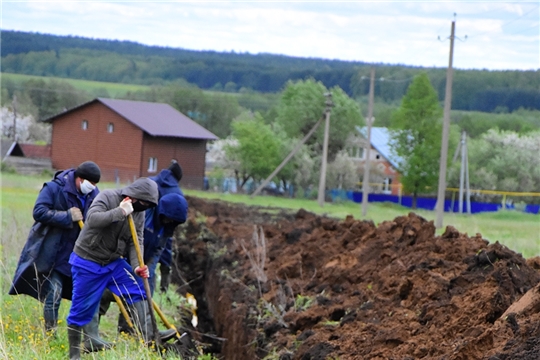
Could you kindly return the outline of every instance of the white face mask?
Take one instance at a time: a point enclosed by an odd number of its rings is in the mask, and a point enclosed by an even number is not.
[[[80,192],[85,195],[86,195],[95,189],[96,186],[91,183],[87,180],[85,178],[80,184]]]

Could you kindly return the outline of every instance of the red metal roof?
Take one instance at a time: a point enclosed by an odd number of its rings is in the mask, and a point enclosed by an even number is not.
[[[24,144],[23,144],[19,144],[25,156],[25,157],[32,158],[37,158],[50,159],[51,157],[51,146],[49,145]]]
[[[150,135],[155,136],[162,136],[212,140],[218,139],[218,137],[197,123],[168,104],[116,99],[98,98],[89,102],[68,110],[44,120],[45,121],[52,121],[60,116],[94,102],[98,101],[117,113]]]

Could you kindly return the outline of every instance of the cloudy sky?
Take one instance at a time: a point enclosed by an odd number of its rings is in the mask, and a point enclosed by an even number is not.
[[[540,69],[540,5],[539,1],[415,1],[148,1],[31,1],[1,0],[1,29],[27,31],[60,35],[71,35],[102,39],[130,40],[144,44],[188,49],[280,54],[298,56],[432,67],[444,67],[448,66],[449,40],[451,23],[455,18],[456,34],[453,67],[463,69],[486,69],[493,70],[516,69]]]

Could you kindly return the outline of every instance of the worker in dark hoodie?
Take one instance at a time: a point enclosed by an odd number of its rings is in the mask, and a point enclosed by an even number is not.
[[[81,328],[89,323],[97,312],[103,291],[107,288],[126,302],[130,311],[136,315],[138,327],[146,343],[150,344],[154,337],[149,310],[142,278],[148,278],[149,272],[147,265],[139,266],[138,257],[131,233],[127,217],[132,214],[141,251],[144,251],[144,231],[145,211],[158,205],[158,190],[155,182],[147,178],[140,178],[127,187],[102,191],[95,199],[87,214],[86,223],[77,240],[69,261],[72,266],[73,288],[71,309],[67,318],[70,360],[80,359]],[[175,330],[171,329],[172,338],[175,334]],[[130,260],[129,264],[125,257],[126,253]]]
[[[188,206],[186,199],[182,195],[175,193],[169,193],[160,198],[158,206],[147,210],[145,214],[144,245],[144,263],[149,267],[149,283],[152,294],[155,288],[155,269],[167,241],[172,236],[176,226],[185,222],[187,218]],[[106,291],[100,302],[100,316],[104,316],[110,305],[114,300],[110,292]],[[134,334],[124,317],[120,313],[118,324],[118,331]]]

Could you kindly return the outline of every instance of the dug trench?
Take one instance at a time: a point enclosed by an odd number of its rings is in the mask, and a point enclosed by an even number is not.
[[[540,258],[527,259],[497,242],[490,243],[479,234],[469,236],[448,225],[442,235],[436,235],[434,224],[413,213],[376,225],[370,221],[355,220],[352,216],[340,221],[301,210],[290,212],[274,208],[260,208],[188,196],[190,218],[176,234],[174,280],[182,293],[191,292],[198,301],[199,326],[188,329],[205,352],[223,360],[242,359],[318,360],[333,359],[536,359],[540,358],[540,306],[508,312],[511,306],[533,290],[540,281]]]

